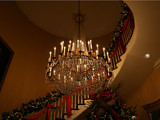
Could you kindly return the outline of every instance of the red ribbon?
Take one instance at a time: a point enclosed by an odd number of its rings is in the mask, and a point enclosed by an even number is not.
[[[25,120],[33,120],[39,117],[40,116],[46,111],[47,107],[39,113],[34,116],[31,117]]]
[[[116,120],[121,120],[118,114],[111,108],[110,108],[112,112],[116,118]]]
[[[121,33],[123,33],[125,31],[128,24],[129,18],[129,13],[127,17],[127,18],[122,28]]]
[[[52,105],[48,104],[47,112],[46,116],[46,120],[49,120],[49,109],[51,106]]]
[[[31,117],[26,119],[27,120],[33,120],[38,118],[39,117],[47,110],[46,119],[47,120],[49,120],[49,109],[52,108],[53,109],[61,107],[67,99],[68,97],[68,111],[67,115],[71,115],[71,96],[70,95],[66,95],[62,102],[59,106],[53,107],[53,105],[52,104],[48,104],[46,108],[39,113]]]
[[[110,54],[110,58],[114,57],[114,56],[116,53],[118,48],[119,42],[119,41],[118,39],[113,53],[112,54],[111,56]]]
[[[68,111],[67,115],[70,116],[71,114],[71,95],[68,95]]]

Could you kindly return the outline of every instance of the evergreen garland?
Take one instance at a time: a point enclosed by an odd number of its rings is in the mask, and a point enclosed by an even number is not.
[[[113,53],[116,44],[119,36],[120,36],[121,32],[121,31],[126,20],[130,10],[129,9],[125,3],[123,1],[121,5],[122,9],[121,16],[122,14],[120,21],[119,21],[117,26],[115,30],[113,32],[112,37],[113,41],[109,43],[109,46],[111,47],[107,48],[107,51],[111,54],[112,51]]]
[[[31,100],[30,102],[26,104],[22,104],[22,106],[16,109],[14,109],[12,113],[6,112],[2,114],[2,120],[23,120],[25,115],[29,114],[27,113],[38,112],[44,109],[49,103],[53,103],[53,102],[57,101],[57,99],[63,95],[65,95],[60,92],[61,91],[52,91],[52,92],[47,94],[47,95],[43,97],[39,97],[38,99]]]
[[[109,87],[104,90],[105,91],[101,91],[93,95],[92,98],[94,100],[92,105],[89,107],[88,111],[88,115],[85,117],[89,120],[137,120],[136,118],[136,114],[137,115],[135,110],[136,108],[136,106],[126,107],[126,104],[122,104],[122,101],[119,99],[116,91],[112,91],[111,87]]]

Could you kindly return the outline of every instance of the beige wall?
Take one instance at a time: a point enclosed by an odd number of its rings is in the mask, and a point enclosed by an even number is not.
[[[31,99],[46,95],[47,91],[51,91],[45,83],[45,78],[44,80],[46,64],[47,64],[48,53],[50,49],[54,44],[58,44],[61,39],[50,34],[40,29],[30,22],[20,11],[17,6],[15,2],[0,2],[0,35],[7,44],[11,47],[14,52],[14,55],[8,70],[5,81],[4,80],[3,86],[0,92],[0,113],[4,112],[8,112],[18,107],[23,103],[27,103]]]
[[[146,81],[142,84],[140,88],[135,91],[127,100],[127,104],[130,105],[136,105],[136,104],[138,105],[137,110],[137,111],[139,115],[140,120],[148,120],[146,113],[142,107],[143,105],[151,103],[157,101],[160,97],[160,85],[159,87],[160,83],[160,66],[159,68],[152,72],[152,73]]]

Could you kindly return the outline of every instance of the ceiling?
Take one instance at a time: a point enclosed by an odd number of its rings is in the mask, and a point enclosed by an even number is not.
[[[75,27],[73,19],[73,13],[77,13],[78,11],[78,2],[73,1],[65,2],[59,1],[61,2],[55,1],[46,1],[48,2],[41,1],[37,2],[29,1],[18,1],[17,4],[18,6],[25,15],[36,25],[42,29],[54,35],[66,38],[72,38],[75,30]],[[93,38],[105,35],[112,32],[115,28],[117,24],[120,19],[121,15],[120,13],[122,8],[121,7],[121,2],[119,1],[100,1],[102,2],[95,1],[90,2],[82,1],[84,2],[80,2],[80,9],[82,13],[86,15],[86,19],[84,25],[85,34],[87,38]]]

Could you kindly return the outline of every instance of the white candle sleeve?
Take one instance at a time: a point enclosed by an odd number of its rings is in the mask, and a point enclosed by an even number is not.
[[[54,47],[54,57],[56,57],[56,47]]]

